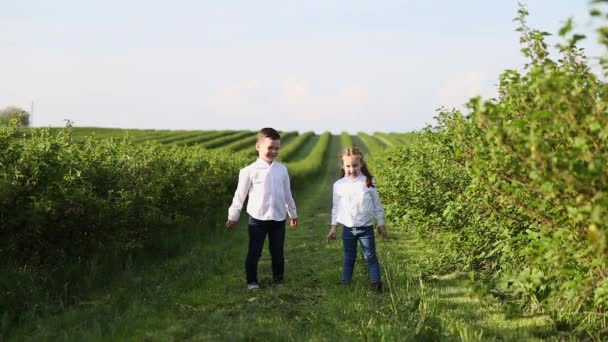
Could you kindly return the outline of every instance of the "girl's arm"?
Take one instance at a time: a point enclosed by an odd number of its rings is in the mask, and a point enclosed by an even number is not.
[[[384,211],[379,195],[379,193],[376,187],[372,187],[371,190],[372,200],[374,211],[375,216],[377,221],[377,223],[380,227],[380,225],[384,226]]]
[[[384,210],[376,187],[373,187],[371,192],[373,205],[378,227],[379,234],[386,238],[387,232],[384,223]]]

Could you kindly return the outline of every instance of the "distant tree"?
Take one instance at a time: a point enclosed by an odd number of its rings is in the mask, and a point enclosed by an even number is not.
[[[21,126],[28,127],[30,124],[30,113],[20,108],[12,106],[10,106],[0,110],[0,122],[6,123],[13,119],[18,119]]]

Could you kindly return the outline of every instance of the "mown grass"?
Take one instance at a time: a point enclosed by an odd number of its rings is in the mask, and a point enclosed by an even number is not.
[[[366,266],[362,259],[358,260],[352,284],[348,287],[338,286],[342,261],[341,241],[326,242],[325,237],[329,226],[331,201],[331,184],[338,176],[336,157],[342,147],[338,136],[333,136],[323,164],[328,166],[294,194],[299,210],[299,225],[296,229],[288,228],[285,247],[286,263],[286,283],[282,288],[271,285],[270,258],[265,249],[260,261],[259,270],[262,289],[249,293],[245,288],[244,271],[247,237],[244,213],[239,227],[231,232],[222,227],[221,220],[214,227],[200,226],[185,232],[156,239],[156,245],[134,257],[112,281],[78,300],[77,304],[56,310],[55,315],[42,315],[32,312],[27,320],[13,330],[6,340],[64,341],[128,340],[163,341],[182,340],[243,341],[247,340],[316,341],[368,340],[389,341],[468,341],[489,340],[508,341],[569,339],[557,334],[547,316],[524,317],[516,310],[488,295],[464,275],[434,273],[433,262],[442,252],[429,244],[420,233],[407,227],[389,227],[389,238],[377,240],[377,248],[382,267],[385,292],[377,293],[367,291],[368,279]]]

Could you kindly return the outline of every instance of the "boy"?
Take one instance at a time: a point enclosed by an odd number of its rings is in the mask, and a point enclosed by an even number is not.
[[[272,262],[273,281],[278,285],[283,284],[284,260],[285,217],[287,213],[290,218],[290,226],[294,228],[297,224],[296,206],[291,193],[289,176],[286,167],[282,164],[275,161],[280,149],[280,134],[272,128],[262,128],[257,135],[256,149],[258,153],[258,159],[253,163],[240,170],[238,184],[232,203],[228,211],[228,220],[225,225],[230,229],[236,228],[245,198],[249,196],[247,211],[249,215],[248,225],[249,237],[248,252],[245,264],[248,290],[255,290],[259,288],[257,276],[258,263],[267,233],[269,238],[269,246]]]

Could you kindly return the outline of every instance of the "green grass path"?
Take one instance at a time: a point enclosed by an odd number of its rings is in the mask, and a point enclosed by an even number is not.
[[[295,196],[299,211],[300,225],[295,229],[288,227],[285,250],[286,258],[286,283],[282,288],[271,285],[270,258],[266,248],[258,265],[262,289],[249,293],[245,288],[244,274],[247,234],[244,214],[238,228],[231,232],[221,227],[201,227],[197,242],[186,254],[152,263],[133,265],[104,289],[70,308],[58,310],[57,315],[31,319],[10,336],[16,340],[61,341],[125,340],[129,341],[236,340],[336,341],[351,340],[442,340],[449,341],[558,339],[549,320],[544,316],[520,317],[489,296],[480,295],[466,278],[455,275],[431,275],[425,273],[427,259],[438,253],[403,227],[389,227],[389,238],[378,240],[377,246],[384,277],[385,292],[373,293],[367,290],[368,281],[366,265],[361,258],[357,263],[353,283],[347,288],[336,285],[340,278],[342,255],[341,241],[326,242],[331,202],[331,184],[338,173],[336,157],[340,149],[338,136],[334,136],[321,174],[300,186]]]

